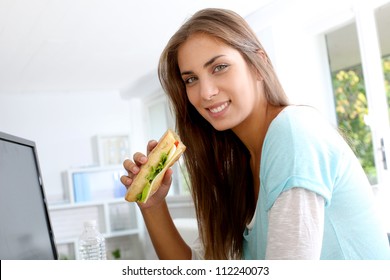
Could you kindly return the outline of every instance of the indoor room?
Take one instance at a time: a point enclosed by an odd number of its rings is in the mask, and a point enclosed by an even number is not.
[[[369,180],[386,230],[390,233],[390,9],[390,0],[361,1],[357,0],[292,0],[225,1],[212,0],[190,1],[168,0],[164,1],[90,0],[76,1],[54,0],[0,0],[0,132],[32,141],[36,146],[43,189],[59,260],[79,259],[79,239],[85,221],[96,220],[99,231],[105,236],[107,259],[158,259],[137,204],[125,201],[126,189],[119,178],[126,173],[122,162],[137,152],[146,153],[146,145],[150,139],[158,140],[168,128],[175,129],[175,122],[166,96],[160,84],[157,71],[160,55],[169,39],[182,23],[198,10],[211,7],[230,9],[242,16],[256,33],[269,56],[291,103],[313,106],[347,137]],[[198,227],[185,164],[182,158],[172,167],[174,174],[171,188],[166,199],[172,219],[183,238],[190,245],[198,239]]]

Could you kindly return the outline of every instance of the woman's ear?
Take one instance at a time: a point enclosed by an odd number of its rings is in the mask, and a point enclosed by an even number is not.
[[[265,52],[263,51],[265,50],[259,49],[257,52],[257,53],[263,61],[264,63],[268,63],[268,58]]]
[[[261,49],[260,48],[257,52],[257,54],[264,65],[268,64],[268,57],[266,53]],[[264,79],[259,71],[256,68],[256,75],[258,79],[258,80],[263,81]]]

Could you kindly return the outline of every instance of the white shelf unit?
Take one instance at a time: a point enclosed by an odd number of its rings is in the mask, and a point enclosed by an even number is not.
[[[116,174],[117,171],[123,169],[117,166],[106,166],[104,167],[96,167],[71,169],[66,172],[67,178],[65,185],[65,191],[67,198],[66,203],[49,206],[51,221],[56,240],[57,247],[60,259],[78,259],[78,239],[83,229],[83,223],[88,220],[96,220],[98,224],[99,230],[106,238],[107,259],[115,259],[113,252],[120,250],[120,259],[143,259],[144,255],[142,241],[142,235],[143,225],[141,222],[139,209],[136,204],[125,201],[123,194],[118,194],[117,186],[117,182],[110,182],[104,178],[109,174]],[[97,178],[84,180],[82,185],[74,184],[74,175],[91,174]],[[78,191],[74,189],[87,187],[89,194],[85,197],[77,197]],[[99,180],[99,185],[83,185],[85,182],[97,184],[97,180]],[[123,184],[121,187],[125,190]]]

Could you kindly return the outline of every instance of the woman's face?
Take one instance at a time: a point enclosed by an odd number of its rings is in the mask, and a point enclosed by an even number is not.
[[[182,78],[185,84],[188,98],[191,103],[204,118],[217,130],[233,129],[241,125],[245,125],[245,121],[257,110],[262,109],[258,107],[261,103],[263,86],[261,78],[256,73],[253,67],[249,66],[240,53],[235,49],[208,35],[202,34],[194,34],[188,38],[186,42],[181,45],[178,51],[178,64]]]

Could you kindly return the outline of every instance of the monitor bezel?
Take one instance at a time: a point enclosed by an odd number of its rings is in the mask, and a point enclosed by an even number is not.
[[[6,141],[12,143],[26,146],[32,148],[34,159],[35,164],[39,179],[40,190],[46,222],[48,232],[50,239],[53,256],[53,260],[58,260],[58,253],[56,245],[54,232],[52,227],[51,222],[48,205],[45,192],[42,176],[42,174],[39,162],[37,149],[36,144],[34,141],[6,133],[0,131],[0,140]]]

